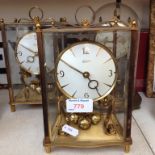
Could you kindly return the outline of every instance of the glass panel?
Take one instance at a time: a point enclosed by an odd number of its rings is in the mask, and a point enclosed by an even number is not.
[[[58,35],[55,33],[45,33],[43,34],[45,58],[46,68],[46,86],[48,94],[48,103],[49,109],[48,113],[49,121],[50,126],[53,126],[58,112],[58,108],[56,103],[58,99],[58,94],[56,89],[56,85],[54,76],[55,62],[56,61],[55,58],[57,57],[58,53]]]
[[[23,25],[22,24],[16,25],[13,24],[11,25],[8,24],[6,27],[6,38],[7,36],[9,58],[11,73],[11,80],[12,82],[14,103],[40,103],[41,101],[41,91],[39,79],[39,62],[37,44],[36,35],[33,31],[33,26]]]
[[[131,36],[131,32],[129,31],[118,31],[114,32],[100,32],[97,34],[96,41],[97,41],[111,49],[113,53],[116,57],[117,64],[118,70],[118,74],[117,83],[114,90],[115,99],[115,103],[114,110],[116,112],[117,118],[122,127],[124,127],[124,116],[125,110],[126,104],[125,106],[126,100],[126,92],[125,88],[127,87],[127,83],[124,82],[127,80],[125,80],[128,70],[128,60],[130,53]]]

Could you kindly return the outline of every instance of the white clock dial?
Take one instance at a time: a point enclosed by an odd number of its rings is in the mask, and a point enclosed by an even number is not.
[[[59,57],[56,68],[56,75],[58,86],[60,89],[67,97],[72,98],[90,98],[94,100],[98,100],[106,96],[111,92],[114,87],[116,81],[117,75],[117,70],[114,58],[108,49],[101,45],[96,43],[90,42],[79,42],[81,43],[74,44],[70,47],[64,50]]]
[[[25,35],[20,39],[16,48],[16,56],[17,60],[21,67],[22,68],[28,72],[32,74],[36,75],[40,74],[39,65],[39,58],[38,53],[37,38],[36,33],[32,32]],[[54,66],[53,64],[52,57],[53,59],[52,51],[49,51],[46,57],[47,57],[46,62],[48,70],[48,72],[50,68],[52,70]],[[45,41],[46,43],[46,40]]]

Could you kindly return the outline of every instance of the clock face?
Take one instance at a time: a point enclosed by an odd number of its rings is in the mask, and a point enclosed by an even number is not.
[[[32,74],[36,75],[40,74],[39,65],[39,58],[38,53],[37,38],[36,33],[32,32],[25,35],[20,39],[16,48],[16,56],[17,60],[21,67],[22,68],[28,72]],[[46,47],[46,49],[48,53],[45,53],[46,57],[46,67],[48,72],[52,70],[54,68],[53,53],[50,49],[51,49],[50,47]],[[45,38],[45,43],[48,42],[50,36],[46,35]]]
[[[81,42],[79,43],[73,44],[73,45],[63,51],[59,57],[56,66],[56,77],[58,86],[62,93],[66,95],[67,97],[72,98],[88,98],[92,99],[96,101],[108,95],[113,89],[115,85],[117,77],[117,70],[114,58],[111,53],[109,49],[108,49],[102,45],[96,43],[90,42]]]

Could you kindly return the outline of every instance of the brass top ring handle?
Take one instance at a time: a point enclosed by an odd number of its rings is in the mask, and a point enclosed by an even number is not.
[[[42,20],[44,15],[43,12],[43,11],[40,7],[36,6],[35,6],[31,8],[30,7],[29,14],[30,19],[33,19],[34,17],[32,14],[34,10],[36,10],[40,11],[41,15],[37,17],[40,17],[38,18]]]
[[[93,24],[95,20],[95,12],[92,8],[91,6],[87,5],[83,5],[79,7],[78,7],[75,13],[75,20],[78,25],[82,25],[81,24],[82,21],[79,21],[78,16],[77,18],[78,12],[81,10],[79,9],[85,8],[89,9],[92,13],[93,14],[92,17],[91,21],[88,22],[91,24]],[[83,18],[83,20],[84,20],[84,19]]]

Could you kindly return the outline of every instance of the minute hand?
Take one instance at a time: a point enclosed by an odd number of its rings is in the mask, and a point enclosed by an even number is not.
[[[29,48],[24,45],[20,44],[20,46],[21,46],[29,51],[33,53],[38,53]]]
[[[68,66],[74,70],[78,72],[83,75],[83,72],[72,66],[65,61],[61,59],[59,60],[61,61]]]

